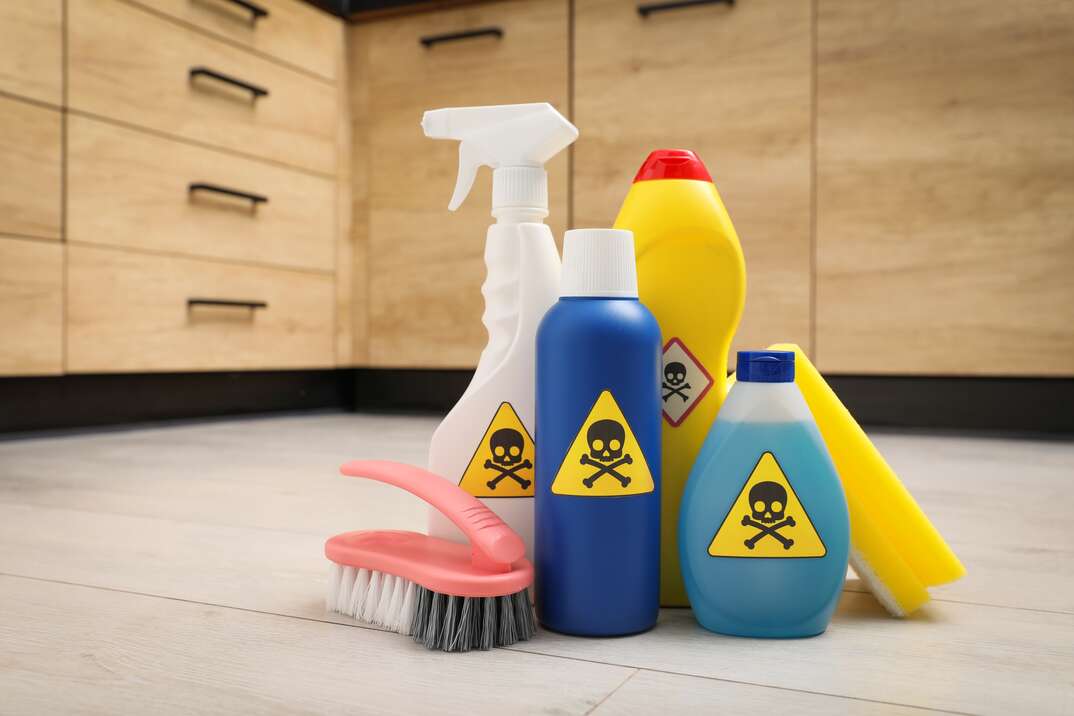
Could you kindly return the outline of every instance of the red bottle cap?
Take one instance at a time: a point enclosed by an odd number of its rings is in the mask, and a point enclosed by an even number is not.
[[[635,176],[634,182],[659,179],[688,179],[712,182],[711,177],[700,158],[692,150],[670,149],[664,149],[651,152]]]

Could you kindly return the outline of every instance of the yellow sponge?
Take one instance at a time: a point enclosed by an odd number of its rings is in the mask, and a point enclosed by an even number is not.
[[[928,587],[958,580],[966,570],[869,438],[799,347],[793,344],[776,344],[769,349],[795,351],[796,382],[812,413],[840,476],[847,499],[851,526],[851,564],[863,582],[893,616],[906,616],[929,600]]]

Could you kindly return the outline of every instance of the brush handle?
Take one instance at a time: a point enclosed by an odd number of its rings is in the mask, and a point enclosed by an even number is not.
[[[493,572],[507,572],[515,562],[523,558],[526,549],[522,539],[495,514],[470,494],[447,480],[426,470],[410,465],[388,461],[351,461],[340,467],[342,475],[371,479],[398,487],[413,494],[435,508],[454,523],[465,534],[473,549],[474,566]]]

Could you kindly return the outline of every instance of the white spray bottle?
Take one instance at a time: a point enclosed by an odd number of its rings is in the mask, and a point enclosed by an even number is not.
[[[558,300],[560,261],[550,228],[542,222],[548,216],[547,175],[543,165],[578,138],[578,130],[548,103],[440,109],[426,112],[421,123],[426,137],[459,140],[459,172],[449,209],[455,211],[467,197],[480,166],[493,168],[492,224],[487,231],[485,255],[487,274],[482,290],[485,301],[484,323],[489,340],[481,355],[474,376],[463,396],[441,423],[430,442],[429,471],[453,481],[486,504],[522,537],[532,560],[533,529],[535,389],[535,335],[542,316]],[[429,516],[429,535],[463,541],[461,531],[434,509]]]

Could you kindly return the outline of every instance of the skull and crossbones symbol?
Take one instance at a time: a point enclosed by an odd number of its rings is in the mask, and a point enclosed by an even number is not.
[[[793,517],[785,516],[787,497],[786,489],[776,482],[766,481],[755,484],[750,490],[748,496],[752,514],[743,515],[741,523],[744,526],[758,528],[758,532],[743,542],[745,546],[752,550],[758,542],[766,536],[771,536],[782,544],[784,550],[789,550],[794,545],[794,540],[779,533],[784,527],[794,527],[796,523]]]
[[[490,489],[495,490],[500,482],[508,477],[514,480],[524,489],[529,487],[531,481],[521,477],[516,473],[520,470],[533,467],[530,459],[522,460],[522,453],[524,445],[524,439],[520,432],[511,428],[502,428],[497,430],[490,436],[489,445],[492,456],[491,460],[486,460],[484,464],[485,469],[495,470],[498,474],[486,483]]]
[[[685,382],[687,371],[684,364],[677,361],[673,361],[668,363],[664,368],[664,381],[662,385],[664,392],[662,397],[664,402],[667,402],[670,397],[674,395],[679,396],[685,402],[689,401],[689,397],[684,391],[689,390],[691,385]]]
[[[581,481],[588,488],[592,488],[597,479],[605,475],[613,476],[625,489],[631,481],[631,477],[621,474],[618,470],[621,466],[632,464],[633,460],[629,453],[624,454],[625,430],[622,424],[609,418],[593,422],[587,430],[588,453],[581,456],[580,464],[597,468],[596,472]]]

